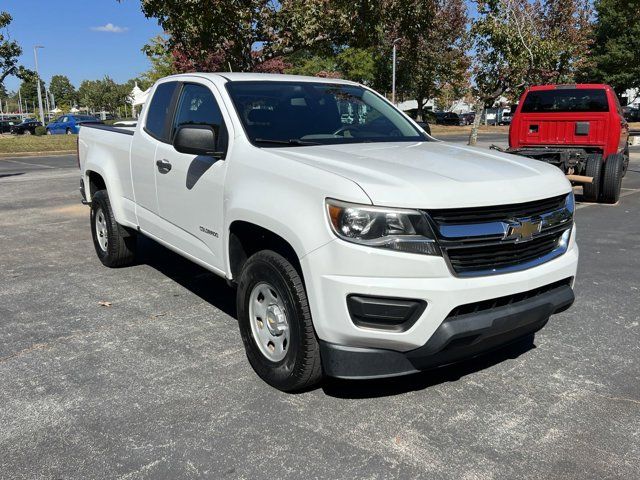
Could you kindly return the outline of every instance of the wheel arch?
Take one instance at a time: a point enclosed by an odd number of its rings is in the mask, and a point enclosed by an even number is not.
[[[96,191],[104,189],[108,191],[105,179],[102,174],[96,171],[92,170],[87,170],[85,174],[86,175],[87,183],[88,188],[86,189],[88,202],[92,200],[91,199]]]
[[[286,258],[298,271],[301,277],[303,276],[300,260],[301,255],[291,243],[281,235],[271,229],[250,221],[240,220],[235,220],[229,226],[227,247],[229,279],[233,282],[237,280],[243,265],[250,256],[262,250],[272,250]]]
[[[113,181],[114,174],[109,174],[107,170],[102,169],[97,163],[92,163],[86,166],[83,179],[85,187],[86,196],[87,201],[91,203],[93,194],[97,191],[103,189],[107,191],[114,216],[120,224],[132,227],[135,226],[132,222],[127,220],[128,218],[123,206],[122,196],[122,192],[118,181]]]

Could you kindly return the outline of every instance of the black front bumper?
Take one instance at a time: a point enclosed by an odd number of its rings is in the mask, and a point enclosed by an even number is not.
[[[575,301],[569,278],[565,283],[522,300],[477,312],[447,317],[425,345],[416,349],[404,352],[373,348],[349,347],[320,341],[322,361],[325,374],[333,377],[349,379],[368,379],[389,377],[413,373],[453,363],[479,355],[500,347],[538,331],[545,325],[552,314],[566,309]]]

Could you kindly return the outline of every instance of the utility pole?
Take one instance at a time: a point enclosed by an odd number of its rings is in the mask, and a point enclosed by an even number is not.
[[[23,108],[21,94],[21,90],[20,87],[18,92],[19,96],[19,113],[22,121],[24,119],[23,114]]]
[[[40,120],[43,126],[45,125],[45,121],[43,108],[42,95],[40,81],[40,77],[38,67],[38,61],[37,50],[45,47],[37,45],[34,48],[34,52],[37,84],[38,102],[39,106]]]
[[[396,96],[396,58],[397,44],[402,38],[398,38],[393,41],[392,60],[392,102],[395,106],[396,102],[395,98]]]

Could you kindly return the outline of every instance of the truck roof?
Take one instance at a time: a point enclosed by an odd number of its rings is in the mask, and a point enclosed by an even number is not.
[[[595,84],[586,83],[582,84],[576,84],[538,85],[532,86],[527,89],[527,91],[542,91],[560,89],[610,89],[611,87],[605,84]]]
[[[244,81],[285,81],[308,82],[357,85],[356,82],[341,79],[320,77],[280,74],[258,73],[223,72],[195,72],[175,75],[176,77],[193,76],[204,77],[216,81],[224,78],[227,82]]]

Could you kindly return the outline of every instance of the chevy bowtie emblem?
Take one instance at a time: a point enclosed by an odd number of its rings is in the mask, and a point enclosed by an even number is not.
[[[537,222],[526,220],[513,224],[509,225],[506,238],[516,238],[516,240],[529,240],[536,234],[540,232],[542,226],[541,222]]]

